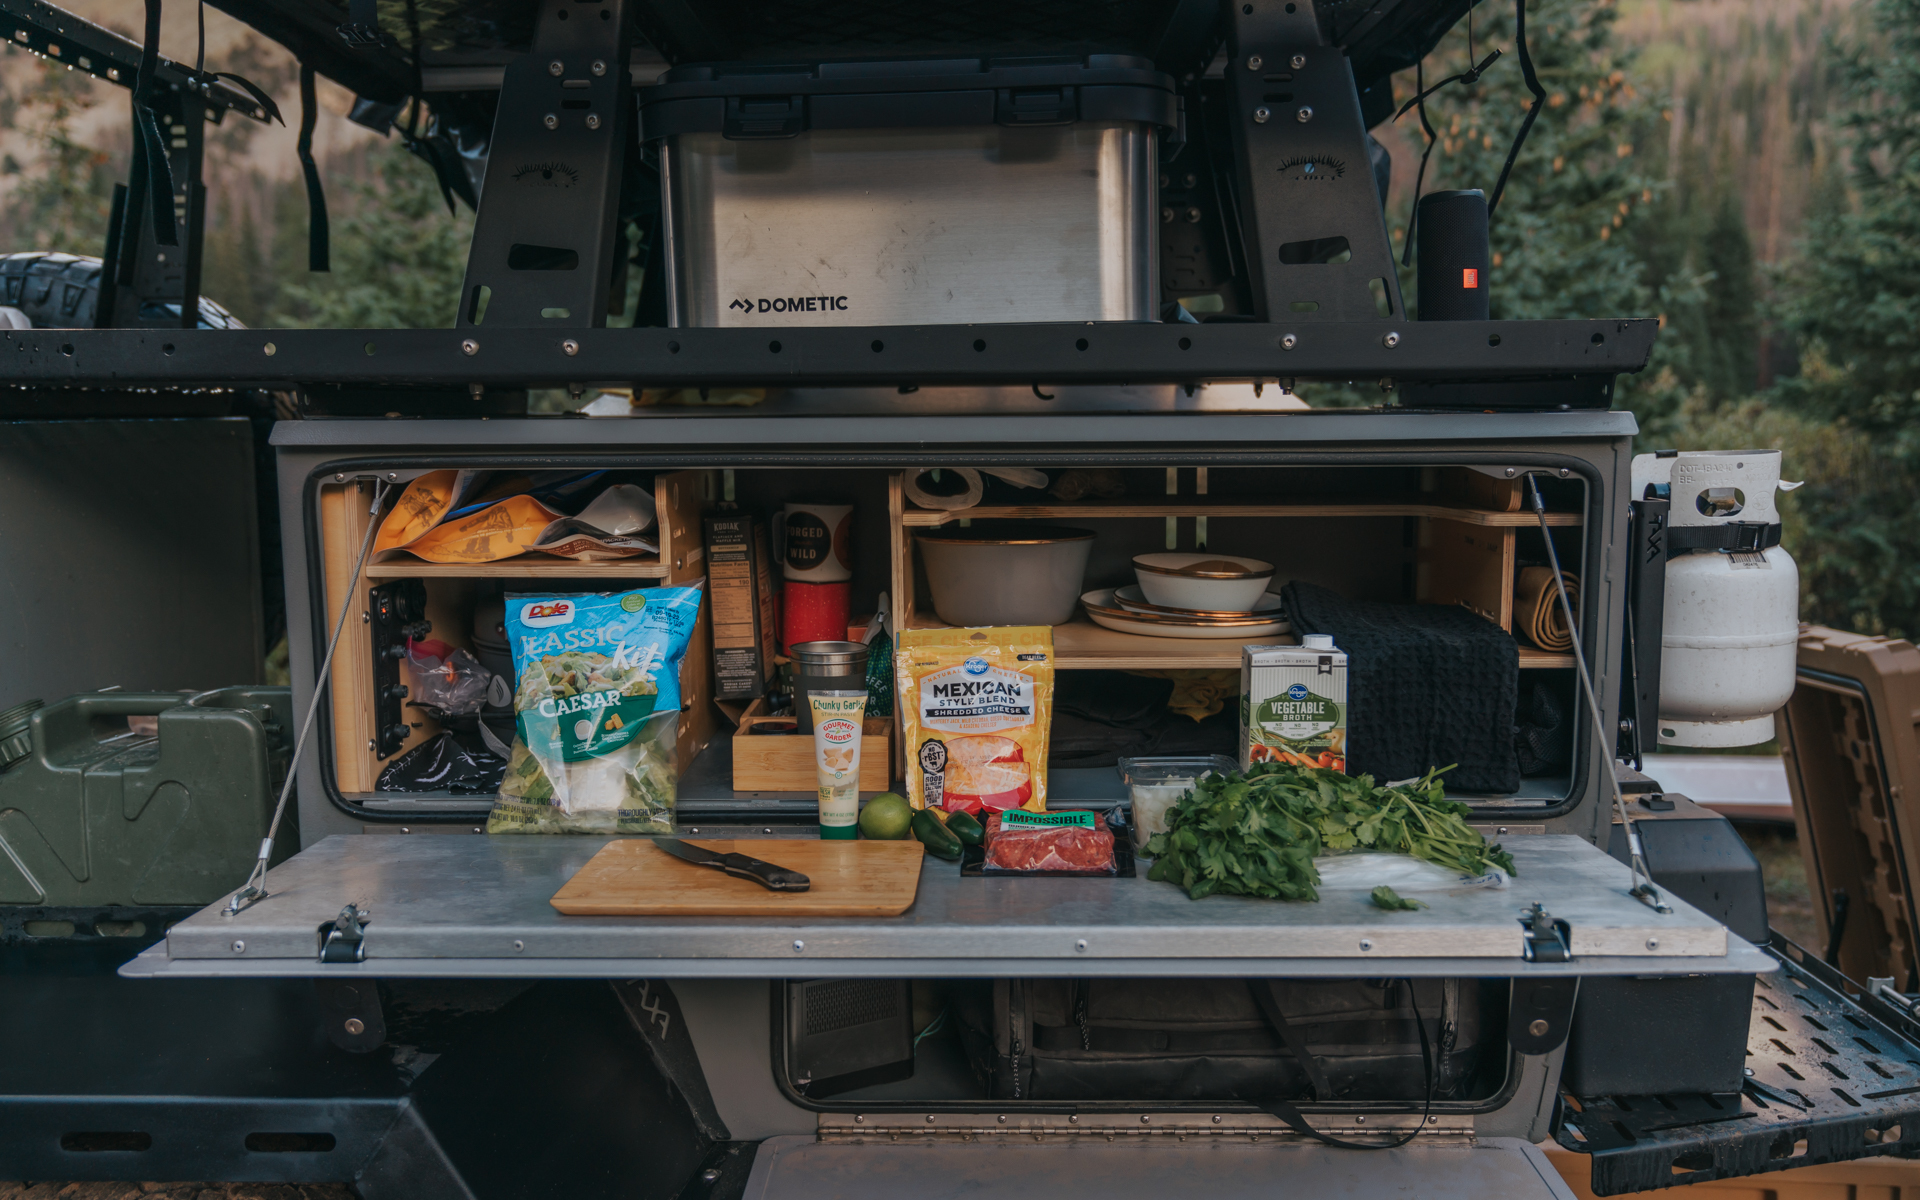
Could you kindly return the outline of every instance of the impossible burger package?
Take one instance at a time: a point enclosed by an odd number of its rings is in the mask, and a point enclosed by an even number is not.
[[[907,782],[909,800],[917,808],[941,808],[977,814],[1013,809],[1046,811],[1047,761],[1055,669],[1050,627],[1009,627],[901,631],[895,656],[896,686],[908,749]]]

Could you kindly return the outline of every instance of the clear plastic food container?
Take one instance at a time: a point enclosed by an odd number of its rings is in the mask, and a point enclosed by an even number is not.
[[[1122,758],[1118,761],[1119,771],[1128,788],[1132,811],[1133,838],[1137,849],[1144,850],[1149,838],[1166,830],[1166,812],[1184,796],[1201,777],[1209,773],[1226,774],[1240,769],[1234,758],[1222,755],[1174,756]]]

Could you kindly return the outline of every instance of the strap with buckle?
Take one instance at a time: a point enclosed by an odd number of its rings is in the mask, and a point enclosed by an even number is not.
[[[1753,552],[1764,551],[1780,544],[1782,529],[1781,523],[1731,522],[1709,526],[1668,526],[1665,535],[1669,555],[1682,551],[1702,549],[1713,549],[1737,552]]]

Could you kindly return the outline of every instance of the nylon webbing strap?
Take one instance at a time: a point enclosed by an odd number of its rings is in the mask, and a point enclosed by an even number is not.
[[[1514,140],[1511,145],[1488,204],[1489,222],[1493,219],[1518,156],[1547,98],[1547,93],[1539,80],[1529,50],[1526,32],[1526,0],[1516,0],[1515,15],[1515,29],[1516,47],[1525,85],[1533,98]]]
[[[1420,1040],[1426,1088],[1426,1103],[1419,1123],[1397,1140],[1383,1143],[1357,1143],[1332,1136],[1310,1127],[1302,1113],[1289,1101],[1271,1098],[1240,1098],[1281,1121],[1295,1131],[1330,1146],[1359,1150],[1393,1149],[1411,1142],[1427,1124],[1435,1091],[1436,1073],[1432,1046],[1413,996],[1413,981],[1404,980]],[[1279,1006],[1272,981],[1249,980],[1248,984],[1258,1006],[1292,1053],[1307,1072],[1317,1100],[1330,1099],[1332,1091],[1324,1071],[1308,1051],[1303,1036],[1289,1024]]]
[[[285,124],[284,120],[273,97],[256,85],[238,74],[230,72],[210,72],[206,78],[225,80],[233,83],[248,93],[261,107],[269,119]]]
[[[312,140],[317,117],[317,105],[315,91],[315,72],[312,66],[302,63],[300,78],[301,119],[297,150],[304,174],[310,212],[309,243],[309,271],[326,272],[330,270],[330,233],[323,187],[312,149]],[[154,5],[159,0],[148,0]]]
[[[157,244],[178,246],[173,182],[164,138],[153,105],[159,56],[161,24],[161,0],[145,0],[145,40],[133,90],[133,112],[138,148],[136,167],[144,166],[153,230]]]
[[[1776,523],[1735,522],[1708,526],[1668,526],[1664,536],[1669,553],[1688,550],[1713,549],[1747,552],[1765,551],[1780,544],[1783,525]]]
[[[1332,1088],[1323,1067],[1311,1053],[1299,1031],[1291,1025],[1279,1006],[1272,981],[1250,980],[1248,985],[1258,1006],[1269,1023],[1307,1074],[1315,1100],[1326,1100],[1332,1097]]]

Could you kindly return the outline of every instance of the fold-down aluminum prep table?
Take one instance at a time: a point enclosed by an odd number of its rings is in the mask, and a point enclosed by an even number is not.
[[[781,980],[1021,977],[1458,977],[1565,983],[1569,976],[1751,974],[1775,970],[1775,961],[1684,901],[1664,915],[1631,897],[1628,869],[1576,836],[1536,835],[1508,839],[1518,869],[1509,888],[1422,894],[1430,909],[1385,913],[1363,891],[1326,889],[1317,904],[1219,896],[1192,902],[1175,885],[1138,878],[1041,879],[961,878],[956,864],[926,857],[914,906],[894,919],[629,918],[561,916],[548,899],[606,843],[598,837],[330,836],[268,874],[269,898],[233,916],[214,906],[172,927],[166,939],[121,969],[132,977],[302,976],[322,981],[578,977],[610,979],[670,1076],[734,1143],[761,1142],[739,1163],[768,1195],[871,1194],[845,1172],[932,1173],[958,1188],[954,1142],[987,1142],[1019,1159],[961,1157],[957,1163],[1056,1177],[1082,1170],[1151,1174],[1205,1164],[1220,1187],[1259,1193],[1276,1170],[1350,1172],[1349,1153],[1311,1145],[1267,1113],[1171,1104],[1101,1114],[1112,1105],[1038,1105],[978,1100],[888,1101],[881,1091],[810,1103],[787,1085],[777,1044]],[[1435,1105],[1418,1146],[1369,1156],[1367,1180],[1417,1178],[1435,1195],[1474,1194],[1497,1176],[1508,1196],[1567,1197],[1532,1142],[1545,1136],[1559,1072],[1558,1049],[1546,1054],[1514,1053],[1497,1097]],[[1320,1128],[1360,1139],[1422,1122],[1390,1105],[1316,1115]],[[351,903],[366,916],[362,962],[321,963],[318,932]],[[1522,914],[1537,902],[1567,927],[1570,960],[1530,961]],[[1161,1121],[1172,1156],[1137,1157],[1139,1125]]]
[[[1771,959],[1683,900],[1664,915],[1628,895],[1629,870],[1580,838],[1556,834],[1510,839],[1517,872],[1510,887],[1424,895],[1430,909],[1390,913],[1372,906],[1366,892],[1326,890],[1317,904],[1220,895],[1192,902],[1173,884],[1138,878],[1040,879],[962,878],[950,862],[926,858],[915,904],[901,918],[866,918],[578,917],[556,913],[548,899],[606,843],[598,837],[348,836],[329,837],[268,874],[268,898],[233,916],[213,906],[172,927],[165,940],[125,966],[124,974],[186,976],[365,974],[376,977],[580,976],[606,978],[954,977],[1139,975],[1308,977],[1749,974],[1773,969]],[[1535,902],[1569,927],[1571,960],[1563,963],[1527,961],[1522,913]],[[364,961],[348,964],[318,962],[318,931],[350,903],[364,915]]]

